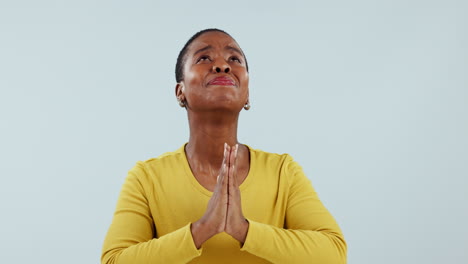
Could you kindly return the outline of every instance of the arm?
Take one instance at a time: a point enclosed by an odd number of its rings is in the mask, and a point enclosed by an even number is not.
[[[241,250],[249,252],[274,263],[317,263],[321,264],[336,263],[346,263],[346,256],[347,246],[341,231],[333,217],[323,205],[319,199],[310,182],[304,174],[301,167],[288,156],[285,161],[283,168],[282,177],[287,177],[289,182],[289,193],[286,212],[285,229],[264,224],[249,220],[250,224],[245,243]]]
[[[185,263],[200,255],[202,250],[196,249],[192,236],[190,223],[171,233],[165,235],[158,238],[153,238],[156,232],[155,227],[150,211],[147,198],[139,178],[139,176],[145,175],[145,171],[139,163],[129,173],[123,186],[118,201],[117,206],[112,223],[105,239],[102,251],[101,263],[106,264],[149,263]]]

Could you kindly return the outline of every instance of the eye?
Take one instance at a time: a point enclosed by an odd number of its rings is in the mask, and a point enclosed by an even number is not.
[[[242,63],[240,59],[236,56],[233,56],[228,59],[231,61],[235,61],[239,63]]]
[[[207,61],[211,61],[210,57],[206,55],[202,55],[202,56],[198,58],[196,62],[198,63],[201,62]]]

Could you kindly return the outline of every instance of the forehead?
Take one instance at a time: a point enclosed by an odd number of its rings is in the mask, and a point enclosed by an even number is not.
[[[235,47],[236,48],[240,49],[239,45],[237,43],[233,38],[226,34],[221,32],[206,32],[195,39],[190,45],[188,49],[188,51],[189,55],[199,49],[207,46],[211,46],[214,48],[221,48],[221,49],[227,46]]]

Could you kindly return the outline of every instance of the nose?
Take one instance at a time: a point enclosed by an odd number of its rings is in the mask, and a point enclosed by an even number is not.
[[[229,73],[231,69],[230,68],[229,64],[227,63],[223,60],[222,62],[218,62],[218,61],[214,64],[212,69],[213,71],[213,73],[220,73],[224,72],[225,73]]]

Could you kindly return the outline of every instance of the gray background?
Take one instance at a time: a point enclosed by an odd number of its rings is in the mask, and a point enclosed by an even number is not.
[[[256,148],[272,152],[289,153],[301,164],[324,202],[342,227],[349,246],[348,262],[353,264],[398,263],[468,263],[468,5],[466,1],[291,1],[277,3],[256,1],[193,1],[168,3],[160,1],[10,1],[0,0],[0,211],[0,263],[98,263],[103,239],[110,223],[120,189],[127,172],[135,163],[178,148],[189,138],[185,111],[178,106],[174,94],[174,67],[177,54],[187,39],[198,30],[216,26],[231,33],[245,50],[250,66],[252,110],[242,113],[239,130],[240,140]]]

